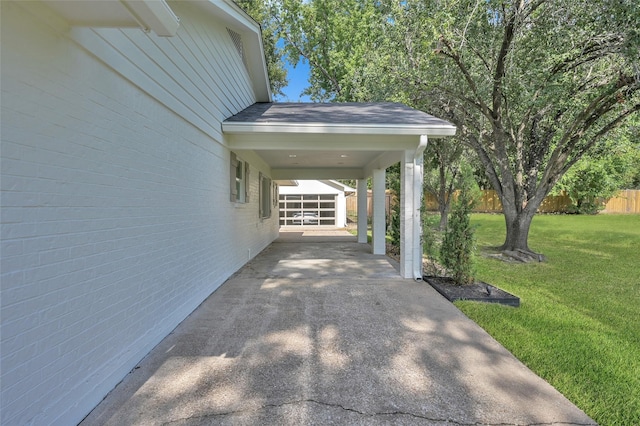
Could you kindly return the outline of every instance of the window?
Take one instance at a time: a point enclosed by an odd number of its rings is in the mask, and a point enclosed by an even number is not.
[[[272,183],[271,179],[260,173],[259,178],[259,182],[260,190],[259,195],[260,201],[259,199],[260,208],[259,212],[260,218],[268,218],[271,216],[272,200]]]
[[[230,201],[240,203],[249,203],[249,164],[238,157],[235,153],[231,152],[230,167]]]

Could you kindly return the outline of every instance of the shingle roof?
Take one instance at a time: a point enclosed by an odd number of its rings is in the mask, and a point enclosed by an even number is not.
[[[242,123],[261,124],[276,123],[283,124],[287,123],[296,124],[369,125],[414,126],[454,127],[451,123],[428,114],[399,103],[256,103],[224,121],[228,123]]]

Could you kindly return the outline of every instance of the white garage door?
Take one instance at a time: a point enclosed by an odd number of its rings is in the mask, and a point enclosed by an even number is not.
[[[336,226],[336,195],[330,194],[296,195],[288,195],[280,194],[279,200],[280,204],[280,226]]]

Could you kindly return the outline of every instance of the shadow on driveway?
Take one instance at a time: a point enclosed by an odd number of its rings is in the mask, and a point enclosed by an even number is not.
[[[337,237],[323,240],[279,239],[228,280],[162,342],[133,370],[81,424],[86,425],[186,425],[219,424],[265,425],[390,424],[424,425],[455,424],[596,424],[560,394],[524,366],[492,338],[426,284],[402,279],[386,257],[370,255],[370,247]]]

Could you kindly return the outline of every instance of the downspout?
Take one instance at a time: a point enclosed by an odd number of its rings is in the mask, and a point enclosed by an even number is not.
[[[419,143],[414,155],[413,191],[413,205],[414,209],[413,222],[413,263],[413,276],[416,281],[422,281],[423,277],[422,258],[422,234],[421,213],[423,198],[423,176],[424,160],[423,155],[428,143],[428,135],[421,135]]]

